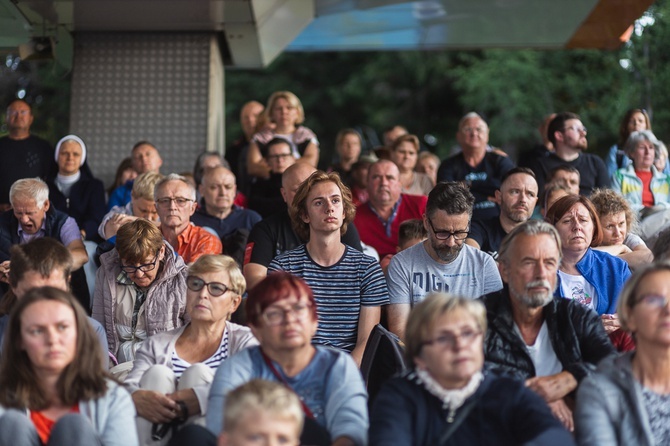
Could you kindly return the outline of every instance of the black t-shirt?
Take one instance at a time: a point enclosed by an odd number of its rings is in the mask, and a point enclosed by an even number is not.
[[[552,152],[548,157],[538,158],[532,163],[531,168],[534,172],[538,183],[539,191],[542,192],[550,172],[558,166],[565,165],[574,167],[580,172],[580,195],[589,196],[594,188],[609,188],[611,184],[611,180],[608,174],[606,166],[603,160],[594,154],[588,153],[582,153],[575,160],[569,161],[565,161]]]
[[[45,180],[51,173],[56,171],[56,164],[54,160],[54,150],[48,142],[36,136],[32,135],[25,139],[19,140],[11,140],[8,136],[0,138],[0,204],[9,204],[9,191],[13,183],[19,179],[39,177]]]
[[[470,231],[468,237],[476,241],[480,246],[481,251],[486,252],[491,255],[496,260],[498,256],[498,251],[503,238],[507,235],[501,225],[499,217],[495,217],[481,221],[472,221]]]
[[[495,191],[500,189],[502,176],[514,167],[514,163],[507,157],[491,152],[487,152],[484,158],[476,167],[472,167],[466,162],[462,152],[442,161],[437,176],[438,181],[464,181],[469,185],[471,193],[475,196],[475,203],[473,211],[473,219],[481,220],[499,216],[499,207],[487,198],[495,196]]]
[[[292,228],[290,218],[287,210],[273,215],[256,224],[253,228],[248,238],[245,259],[245,263],[255,263],[268,267],[273,258],[287,251],[296,248],[306,242],[299,238]],[[362,252],[362,248],[359,235],[357,230],[353,223],[349,223],[346,233],[341,237],[341,242],[347,245]]]

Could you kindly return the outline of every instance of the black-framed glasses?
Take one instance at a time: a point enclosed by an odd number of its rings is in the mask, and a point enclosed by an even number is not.
[[[188,276],[186,282],[187,287],[189,290],[197,292],[202,290],[205,286],[212,297],[217,297],[221,296],[231,289],[231,288],[224,284],[219,282],[206,282],[202,279],[196,276]]]
[[[155,257],[153,261],[149,263],[136,266],[121,265],[121,270],[127,274],[135,274],[138,270],[144,272],[144,273],[149,272],[155,269],[158,258],[159,252],[157,252]]]
[[[181,197],[172,198],[168,197],[164,197],[156,200],[156,204],[161,207],[166,208],[170,207],[172,201],[174,201],[177,206],[181,208],[185,207],[188,203],[196,201],[195,200]]]
[[[284,154],[269,155],[267,156],[268,160],[278,160],[291,157],[294,155],[291,153],[282,153]]]
[[[309,313],[311,305],[304,303],[298,303],[286,308],[272,307],[263,312],[262,317],[269,326],[276,326],[282,324],[286,319],[289,314],[290,314],[298,320],[301,321],[305,319]]]
[[[480,330],[465,330],[458,334],[445,332],[434,338],[423,342],[422,345],[436,345],[443,348],[453,349],[461,339],[466,345],[469,345],[479,336],[484,333]]]
[[[670,300],[668,297],[662,295],[652,294],[648,294],[639,298],[636,302],[636,304],[642,304],[648,307],[659,310],[667,307]]]
[[[426,217],[430,227],[435,236],[439,240],[448,240],[451,236],[457,241],[461,241],[466,239],[469,232],[469,228],[462,230],[452,232],[448,231],[436,231],[430,219],[431,218]]]

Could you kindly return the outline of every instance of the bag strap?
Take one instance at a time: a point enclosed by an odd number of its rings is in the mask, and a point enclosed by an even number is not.
[[[479,400],[479,396],[473,395],[460,409],[457,413],[454,419],[451,423],[447,425],[443,431],[439,441],[439,445],[444,446],[449,439],[455,432],[472,410]]]
[[[302,398],[293,388],[279,372],[274,365],[271,360],[260,347],[259,350],[265,363],[269,368],[275,377],[298,396],[303,411],[305,415],[311,419],[316,420],[312,412],[303,400]]]

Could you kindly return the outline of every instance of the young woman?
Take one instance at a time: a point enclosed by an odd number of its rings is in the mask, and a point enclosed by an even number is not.
[[[47,287],[31,290],[16,305],[11,314],[0,364],[0,446],[77,445],[130,446],[139,444],[135,425],[132,399],[125,389],[108,379],[102,365],[102,350],[83,310],[70,293],[54,288]]]

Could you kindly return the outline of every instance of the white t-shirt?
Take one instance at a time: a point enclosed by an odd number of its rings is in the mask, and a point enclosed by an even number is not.
[[[561,282],[561,288],[563,296],[570,299],[575,300],[588,307],[595,310],[596,306],[597,294],[596,289],[581,275],[573,275],[567,274],[559,270],[558,272]]]
[[[555,353],[548,335],[548,330],[546,322],[544,320],[537,337],[533,345],[526,345],[528,353],[534,365],[537,376],[547,376],[556,374],[561,372],[563,368]],[[515,323],[514,328],[517,334],[524,340],[518,327]]]
[[[477,249],[465,244],[455,260],[447,264],[438,263],[429,256],[422,242],[411,247],[393,256],[388,268],[387,281],[390,304],[409,304],[413,305],[423,300],[425,296],[433,292],[446,292],[456,295],[475,299],[486,294],[500,290],[503,285],[494,260],[490,255]]]

